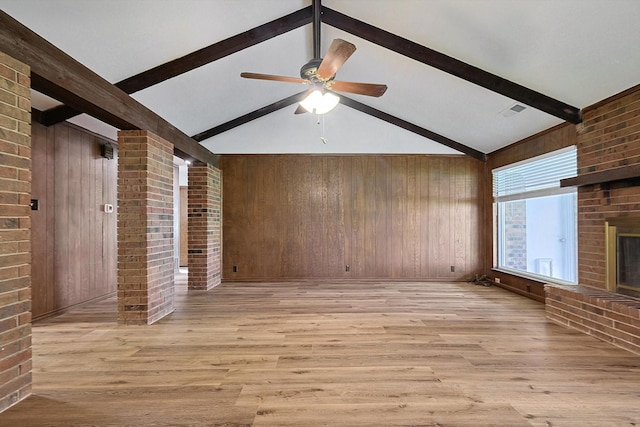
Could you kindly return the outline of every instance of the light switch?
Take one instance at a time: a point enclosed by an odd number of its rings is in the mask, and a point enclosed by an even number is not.
[[[114,206],[111,204],[104,204],[104,212],[107,213],[113,213],[114,209]]]

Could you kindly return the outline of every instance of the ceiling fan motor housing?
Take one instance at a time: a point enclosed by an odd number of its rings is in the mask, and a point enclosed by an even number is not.
[[[300,74],[301,78],[315,82],[321,82],[317,75],[317,71],[319,67],[322,62],[322,58],[318,59],[313,59],[301,67]],[[334,78],[333,75],[330,80]]]

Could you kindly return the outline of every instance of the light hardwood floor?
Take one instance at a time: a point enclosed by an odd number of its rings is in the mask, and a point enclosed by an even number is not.
[[[261,283],[226,283],[209,292],[187,292],[181,276],[175,313],[148,327],[116,326],[114,298],[35,324],[34,329],[34,395],[0,415],[0,426],[337,426],[610,426],[633,426],[640,420],[640,357],[545,321],[543,305],[503,290],[464,283],[333,283],[329,282]]]

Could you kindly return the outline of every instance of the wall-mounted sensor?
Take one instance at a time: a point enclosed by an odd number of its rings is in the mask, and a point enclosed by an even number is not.
[[[105,213],[113,213],[114,209],[114,206],[111,204],[104,204],[103,209]]]

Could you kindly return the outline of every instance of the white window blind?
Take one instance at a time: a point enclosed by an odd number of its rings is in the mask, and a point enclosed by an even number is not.
[[[576,147],[572,146],[530,159],[493,170],[493,194],[497,203],[516,199],[529,198],[575,191],[574,187],[560,188],[560,180],[576,176],[577,170],[577,154]]]

